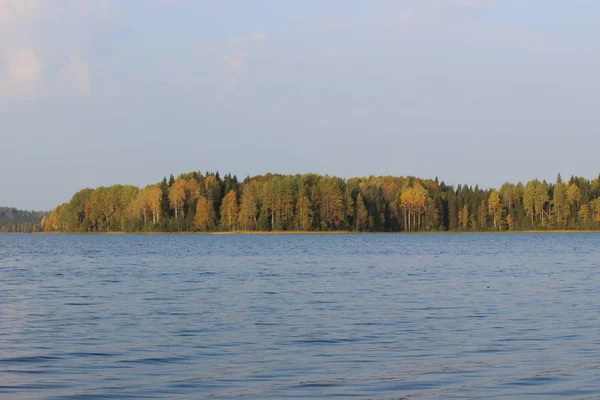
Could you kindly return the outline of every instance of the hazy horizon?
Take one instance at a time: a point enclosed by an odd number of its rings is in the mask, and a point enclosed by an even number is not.
[[[312,172],[347,177],[377,175],[409,175],[443,180],[448,183],[498,187],[505,181],[555,180],[557,173],[595,178],[600,171],[596,161],[600,121],[595,105],[600,82],[597,76],[600,58],[596,50],[600,3],[590,1],[454,0],[349,1],[332,0],[226,3],[153,0],[120,2],[113,0],[0,0],[0,138],[5,146],[0,161],[0,206],[46,210],[66,201],[79,189],[121,183],[141,186],[161,180],[163,176],[198,170],[237,174],[238,178],[271,172],[285,174]]]

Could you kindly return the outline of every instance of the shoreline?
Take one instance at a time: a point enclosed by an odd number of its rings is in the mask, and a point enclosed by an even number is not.
[[[196,232],[126,232],[122,231],[116,232],[32,232],[28,233],[18,232],[2,232],[9,234],[71,235],[215,235],[220,236],[241,235],[461,235],[498,234],[502,235],[507,234],[568,234],[595,233],[600,233],[600,230],[524,230],[522,231],[437,231],[415,232],[367,232],[345,231],[250,231]]]

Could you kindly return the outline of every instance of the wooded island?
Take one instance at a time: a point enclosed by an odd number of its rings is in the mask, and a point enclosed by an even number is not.
[[[68,202],[59,206],[41,220],[41,228],[47,232],[204,232],[227,231],[350,231],[373,232],[467,231],[572,230],[600,230],[600,183],[598,178],[591,180],[573,176],[566,182],[558,175],[555,183],[533,180],[526,183],[505,183],[500,189],[483,189],[466,185],[451,186],[434,179],[423,179],[412,177],[375,176],[345,179],[314,174],[294,175],[269,174],[246,178],[241,182],[230,174],[220,177],[219,173],[192,172],[164,179],[159,183],[140,188],[123,185],[80,190]]]

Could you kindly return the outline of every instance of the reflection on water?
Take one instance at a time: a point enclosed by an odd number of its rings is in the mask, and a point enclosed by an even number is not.
[[[214,236],[0,235],[0,397],[26,399],[163,398],[402,398],[595,398],[600,395],[599,355],[600,234],[483,235]]]

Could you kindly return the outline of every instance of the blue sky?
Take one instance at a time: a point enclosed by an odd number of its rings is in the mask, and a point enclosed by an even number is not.
[[[554,179],[558,173],[596,177],[600,171],[597,155],[600,144],[598,104],[600,60],[598,49],[600,2],[589,0],[379,0],[228,1],[172,0],[0,0],[0,205],[31,209],[50,209],[83,187],[127,183],[143,186],[167,175],[196,170],[231,172],[241,177],[268,172],[291,173],[326,173],[345,177],[386,174],[441,178],[447,182],[495,187],[507,180]]]

